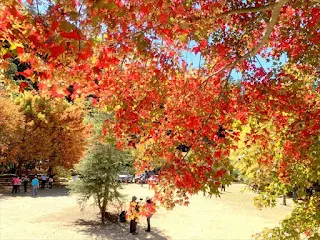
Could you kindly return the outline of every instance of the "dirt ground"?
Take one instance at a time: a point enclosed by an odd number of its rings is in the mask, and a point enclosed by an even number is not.
[[[30,192],[13,195],[7,190],[0,190],[0,240],[85,240],[99,240],[106,239],[110,240],[151,239],[162,240],[166,239],[179,240],[192,240],[199,239],[203,240],[250,239],[252,235],[267,227],[274,227],[291,212],[293,203],[289,199],[287,206],[279,205],[275,208],[271,209],[258,210],[253,205],[254,193],[242,191],[246,185],[234,184],[226,188],[226,192],[222,194],[221,198],[206,198],[201,195],[193,196],[188,207],[179,206],[170,212],[160,208],[151,220],[152,233],[144,233],[146,220],[141,218],[138,227],[139,235],[133,236],[129,234],[129,227],[127,223],[117,225],[113,224],[101,225],[98,218],[98,209],[89,205],[81,213],[76,196],[68,194],[68,189],[62,188],[40,190],[38,198],[32,198]],[[151,197],[152,193],[146,185],[142,187],[136,184],[129,184],[124,186],[123,192],[129,202],[131,196],[135,195],[139,198]]]

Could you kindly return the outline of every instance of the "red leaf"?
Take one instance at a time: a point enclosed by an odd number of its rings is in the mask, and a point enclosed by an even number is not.
[[[27,69],[23,72],[19,72],[17,73],[27,78],[30,76],[31,76],[31,75],[33,72],[33,70],[29,68]]]
[[[81,60],[85,60],[89,58],[91,55],[92,57],[92,51],[88,49],[86,49],[84,50],[78,54],[78,59]]]
[[[97,102],[97,98],[92,98],[92,104],[93,106],[97,105],[98,101]]]
[[[295,12],[295,11],[292,7],[288,6],[286,9],[286,14],[288,17],[292,17]]]
[[[11,54],[5,53],[7,54],[4,54],[2,58],[4,58],[2,59],[12,58]]]
[[[38,83],[38,88],[41,92],[43,89],[46,85],[42,83]]]
[[[196,46],[198,47],[193,47],[192,49],[192,53],[193,52],[196,54],[200,52],[201,52],[200,46]]]
[[[159,17],[160,24],[161,23],[166,23],[168,21],[169,17],[169,16],[165,14],[161,14]]]
[[[53,30],[53,31],[57,29],[59,25],[58,21],[56,21],[52,23],[51,30]]]
[[[148,5],[144,5],[140,7],[140,10],[142,17],[146,16],[149,12],[149,6]]]
[[[16,6],[12,6],[9,8],[9,12],[15,17],[18,18],[22,17],[22,15],[18,8]]]
[[[24,52],[24,48],[20,47],[17,47],[16,49],[18,53],[19,54],[23,54]]]
[[[214,183],[216,186],[220,186],[220,182],[219,181],[215,181]]]
[[[55,46],[50,48],[50,50],[52,58],[57,58],[58,55],[62,54],[65,50],[63,46],[59,45],[60,46]]]
[[[38,75],[40,78],[41,79],[47,79],[51,78],[51,74],[49,70],[48,72],[39,72]]]
[[[207,47],[207,39],[206,41],[205,39],[201,41],[199,45],[200,48],[203,48]]]
[[[284,149],[287,151],[290,151],[293,147],[292,142],[288,140],[287,140],[284,145]]]
[[[200,122],[198,118],[194,116],[193,116],[189,118],[189,122],[188,127],[191,129],[196,129],[200,127]]]
[[[102,130],[102,134],[105,136],[107,132],[107,131],[106,127],[103,127]]]
[[[117,150],[121,150],[123,145],[121,142],[117,142],[116,145]]]
[[[214,157],[216,158],[220,158],[222,154],[222,151],[220,150],[214,152]]]
[[[315,131],[319,129],[319,125],[315,124],[312,128],[312,129],[310,130]]]
[[[79,40],[81,39],[81,38],[78,31],[74,29],[73,31],[69,32],[60,32],[60,36],[64,38]]]
[[[24,93],[24,89],[30,85],[26,82],[22,82],[20,83],[19,92],[20,92]]]

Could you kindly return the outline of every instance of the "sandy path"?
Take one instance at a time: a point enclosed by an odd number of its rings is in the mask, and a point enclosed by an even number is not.
[[[290,213],[292,202],[288,201],[288,206],[278,206],[273,209],[258,210],[253,206],[252,199],[255,194],[247,192],[240,192],[244,185],[240,184],[235,184],[227,188],[221,198],[205,198],[201,196],[195,196],[191,198],[189,207],[177,207],[171,211],[161,210],[152,218],[151,223],[153,231],[150,235],[143,231],[145,224],[145,219],[141,219],[139,235],[135,236],[128,235],[128,225],[124,224],[101,226],[98,222],[97,216],[98,210],[92,206],[86,207],[85,211],[81,212],[75,196],[68,195],[67,190],[62,188],[50,190],[41,190],[38,198],[33,198],[28,194],[22,194],[15,196],[6,193],[0,194],[0,240],[34,240],[51,239],[58,240],[107,239],[114,240],[137,239],[156,239],[160,240],[169,239],[177,240],[212,239],[250,239],[253,234],[260,231],[265,227],[271,227],[277,225],[280,220]],[[134,194],[139,198],[153,195],[146,186],[142,187],[135,184],[128,184],[123,191],[129,200]]]

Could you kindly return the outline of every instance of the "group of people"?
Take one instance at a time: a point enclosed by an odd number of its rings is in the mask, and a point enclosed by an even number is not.
[[[20,187],[22,182],[23,184],[25,193],[27,192],[28,184],[30,180],[29,180],[28,176],[24,175],[23,174],[21,179],[20,180],[19,176],[15,176],[12,181],[13,188],[12,189],[12,194],[15,193],[20,193]],[[39,176],[35,175],[31,182],[32,190],[32,194],[33,196],[37,196],[37,192],[39,188],[40,184],[39,183],[38,177]],[[41,178],[41,188],[44,189],[47,181],[47,177],[46,175],[42,175]],[[51,189],[52,189],[53,185],[53,177],[51,174],[48,179],[48,188]]]
[[[147,169],[145,172],[141,174],[139,178],[139,182],[142,188],[143,186],[143,184],[147,183],[151,184],[149,183],[157,182],[157,177],[156,173],[157,173],[155,170],[151,171],[152,170],[147,171]],[[150,188],[150,185],[149,186]]]
[[[137,202],[137,197],[133,195],[131,203],[130,201],[130,206],[127,212],[127,217],[130,221],[130,233],[133,235],[137,235],[137,225],[140,216],[145,216],[147,220],[147,227],[146,232],[150,232],[151,231],[150,220],[152,216],[155,211],[154,203],[152,201],[149,197],[146,198],[146,202],[142,204],[143,199],[140,199],[140,202]]]

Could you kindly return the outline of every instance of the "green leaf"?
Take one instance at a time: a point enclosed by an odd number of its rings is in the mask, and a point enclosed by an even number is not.
[[[107,9],[109,10],[113,10],[118,6],[116,4],[112,3],[107,3],[106,6]]]

